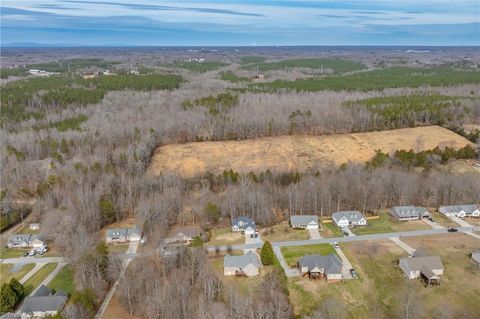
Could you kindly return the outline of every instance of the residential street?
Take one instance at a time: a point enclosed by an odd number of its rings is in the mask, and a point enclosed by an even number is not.
[[[31,257],[20,257],[16,258],[12,258],[0,259],[0,263],[11,264],[15,264],[22,263],[20,264],[35,263],[61,263],[65,262],[65,258],[61,257],[37,257],[39,258]]]

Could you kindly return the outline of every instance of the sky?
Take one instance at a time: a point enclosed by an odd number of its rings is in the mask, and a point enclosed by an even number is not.
[[[185,0],[173,1],[119,0],[2,0],[0,5],[1,11],[1,46],[29,44],[80,46],[256,46],[297,45],[409,45],[421,46],[480,45],[480,0],[373,0],[369,1],[329,0]]]

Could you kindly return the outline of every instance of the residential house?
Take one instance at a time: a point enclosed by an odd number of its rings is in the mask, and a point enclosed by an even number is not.
[[[396,206],[391,209],[391,213],[397,220],[402,221],[406,221],[417,220],[425,218],[431,218],[431,213],[429,213],[426,209],[422,207],[408,206]]]
[[[245,234],[246,235],[251,235],[256,233],[256,230],[255,221],[248,217],[243,216],[233,219],[232,224],[232,231],[235,232],[241,232]]]
[[[195,226],[186,226],[182,227],[177,227],[171,230],[167,236],[164,241],[165,244],[190,244],[196,236],[202,236],[202,233],[199,227]]]
[[[138,226],[134,226],[130,228],[126,228],[108,229],[106,232],[106,242],[109,244],[124,243],[132,241],[140,241],[141,237],[141,230]]]
[[[318,216],[314,215],[292,215],[290,218],[290,224],[293,228],[310,229],[319,229],[319,227]]]
[[[480,265],[480,249],[479,249],[477,250],[476,250],[471,253],[471,257],[473,261],[474,261],[478,264]]]
[[[443,206],[439,208],[439,212],[449,217],[462,217],[460,218],[469,217],[480,217],[480,211],[477,206],[472,204],[473,205],[461,205]]]
[[[38,318],[42,318],[48,316],[53,316],[62,310],[68,299],[68,295],[64,291],[60,290],[54,293],[46,286],[42,285],[34,294],[34,296],[26,297],[19,311],[20,315],[22,319]]]
[[[348,227],[359,226],[363,226],[367,225],[367,221],[365,217],[358,211],[340,211],[332,214],[332,218],[336,225],[341,228]]]
[[[423,251],[417,249],[412,256],[400,258],[399,262],[399,266],[406,275],[408,279],[412,279],[421,278],[429,285],[434,284],[439,284],[440,280],[439,276],[443,275],[444,267],[439,256],[429,256]]]
[[[297,263],[301,276],[308,276],[309,278],[318,279],[325,278],[329,282],[334,282],[342,280],[342,263],[339,257],[335,253],[331,253],[325,256],[323,255],[304,255]]]
[[[35,234],[15,234],[10,236],[7,243],[7,247],[10,248],[39,248],[44,246],[45,242],[39,238],[39,235]]]
[[[259,270],[261,266],[261,263],[257,255],[250,249],[248,252],[243,255],[239,256],[232,256],[228,254],[224,256],[224,276],[230,276],[234,275],[237,276],[249,276],[247,277],[255,276],[259,274]]]

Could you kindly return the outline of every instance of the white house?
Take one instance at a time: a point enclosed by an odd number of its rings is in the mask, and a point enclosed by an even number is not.
[[[332,218],[336,225],[341,228],[348,227],[359,226],[363,226],[367,225],[367,221],[365,217],[358,211],[340,211],[332,214]]]
[[[443,206],[439,208],[439,212],[447,216],[452,217],[458,217],[462,218],[467,217],[480,217],[480,211],[476,205],[470,204],[472,205],[459,205]]]
[[[245,234],[246,235],[251,235],[256,233],[256,229],[255,222],[250,218],[244,216],[236,218],[232,222],[232,231],[235,232],[241,232]]]
[[[310,229],[319,229],[319,227],[318,216],[314,215],[292,215],[290,218],[290,224],[293,228]]]
[[[141,230],[138,226],[134,226],[130,228],[128,228],[108,229],[106,232],[106,243],[110,244],[130,242],[131,241],[140,241],[141,237]]]
[[[224,258],[224,276],[247,276],[249,277],[259,275],[259,268],[261,267],[261,263],[257,255],[253,251],[249,250],[246,254],[239,256],[232,256],[228,254]]]
[[[10,236],[7,243],[7,247],[10,248],[38,248],[42,247],[45,243],[44,241],[39,238],[37,234],[15,234]]]

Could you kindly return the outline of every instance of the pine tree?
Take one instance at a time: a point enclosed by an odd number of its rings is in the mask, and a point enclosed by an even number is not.
[[[269,241],[265,241],[265,242],[261,250],[260,256],[261,258],[262,264],[266,266],[273,265],[277,263],[276,257],[273,251],[273,247]]]

